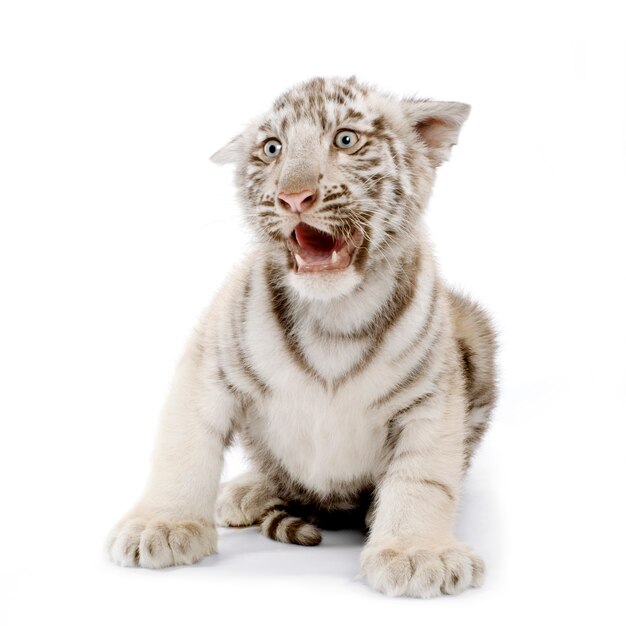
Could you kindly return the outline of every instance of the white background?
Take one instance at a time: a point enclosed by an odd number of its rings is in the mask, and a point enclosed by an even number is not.
[[[394,623],[623,623],[625,435],[624,231],[626,155],[626,48],[620,2],[319,2],[3,2],[0,6],[0,410],[1,550],[0,563],[0,620],[3,624],[260,623]],[[429,601],[384,598],[356,580],[360,537],[350,532],[327,533],[320,548],[304,548],[269,542],[253,530],[224,532],[219,555],[190,568],[151,571],[116,568],[105,559],[102,548],[107,531],[137,496],[146,477],[158,413],[182,345],[201,311],[248,244],[235,205],[231,171],[208,164],[208,157],[291,84],[316,75],[355,75],[394,93],[466,101],[474,107],[449,164],[442,167],[428,216],[444,276],[478,298],[493,314],[501,333],[501,399],[490,431],[466,481],[458,534],[484,555],[489,573],[483,589]],[[237,451],[229,457],[226,474],[238,473],[243,462]]]

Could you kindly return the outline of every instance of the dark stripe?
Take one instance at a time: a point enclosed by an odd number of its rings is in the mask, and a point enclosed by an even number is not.
[[[347,202],[339,203],[333,203],[326,205],[321,206],[317,212],[318,215],[327,212],[334,212],[348,206]]]
[[[382,396],[370,404],[370,408],[375,408],[380,407],[385,404],[394,397],[403,391],[413,386],[416,382],[420,382],[423,378],[435,353],[434,349],[439,339],[442,335],[439,332],[434,338],[432,343],[419,361],[400,382],[396,384]]]
[[[387,423],[387,433],[384,445],[384,449],[388,452],[394,451],[401,436],[404,428],[404,424],[399,424],[397,418],[393,416]]]
[[[245,375],[253,385],[254,385],[261,395],[266,395],[270,388],[261,380],[250,364],[239,342],[237,341],[236,345],[241,373]]]
[[[299,342],[296,334],[294,321],[290,308],[290,304],[288,294],[286,288],[279,280],[279,271],[268,262],[265,268],[265,273],[266,285],[269,293],[271,309],[282,332],[285,345],[292,358],[297,365],[318,382],[326,388],[328,383],[309,363]]]
[[[438,489],[440,491],[451,501],[455,500],[454,494],[449,486],[439,481],[428,479],[424,479],[413,476],[406,472],[403,468],[397,467],[391,467],[386,476],[386,480],[400,482],[414,486],[420,484]]]
[[[491,393],[490,396],[486,399],[481,399],[478,404],[471,404],[471,410],[479,410],[487,407],[491,407],[493,404],[493,398]]]
[[[318,117],[322,128],[325,133],[329,130],[329,121],[324,107],[320,107],[318,111]]]
[[[233,321],[237,319],[236,326],[233,326],[233,339],[235,343],[236,355],[238,360],[241,373],[245,375],[257,389],[261,395],[266,395],[269,391],[269,387],[261,378],[254,369],[240,341],[241,336],[245,335],[245,322],[247,318],[247,310],[251,287],[251,272],[247,273],[242,302],[235,302],[237,309],[236,313],[233,317]]]
[[[471,432],[464,438],[465,452],[465,462],[464,466],[467,470],[472,455],[476,447],[482,439],[486,431],[488,423],[487,418],[485,421],[477,424],[471,428]]]
[[[458,349],[461,357],[461,364],[465,383],[467,391],[472,395],[471,392],[474,380],[474,368],[472,362],[473,353],[471,349],[464,339],[458,337],[457,342]]]
[[[226,390],[230,393],[237,396],[240,400],[244,400],[245,393],[240,389],[233,383],[231,382],[223,368],[220,366],[217,373],[219,382],[223,385]]]
[[[394,450],[405,426],[405,423],[399,424],[399,418],[409,412],[415,407],[420,405],[435,395],[435,390],[433,390],[412,401],[412,402],[395,413],[387,420],[387,434],[384,446],[387,450],[391,451]],[[435,383],[437,386],[438,380]]]
[[[451,489],[445,484],[441,482],[435,480],[427,479],[419,479],[418,482],[422,483],[440,490],[452,501],[455,499]]]
[[[389,422],[396,419],[401,416],[409,412],[418,406],[422,404],[427,400],[435,396],[435,391],[431,391],[419,397],[412,401],[412,402],[395,413],[388,421]]]
[[[306,524],[302,519],[298,518],[292,518],[286,530],[286,534],[287,538],[290,543],[299,543],[299,532],[302,527]]]
[[[352,120],[356,121],[364,119],[364,115],[360,112],[351,107],[346,111],[346,120]]]
[[[288,509],[286,504],[274,504],[265,508],[257,517],[255,521],[257,523],[262,523],[264,519],[268,517],[271,512],[276,511],[283,511],[287,513]]]
[[[320,339],[324,339],[332,341],[351,341],[361,339],[370,336],[376,323],[371,321],[361,328],[350,332],[344,333],[337,331],[331,331],[324,328],[317,319],[313,323],[312,328],[313,332],[318,335]]]
[[[435,313],[439,302],[439,286],[436,282],[430,293],[431,298],[430,305],[427,317],[422,326],[408,345],[397,355],[396,359],[401,360],[420,343],[421,343],[431,328],[435,317]]]
[[[322,198],[322,203],[333,201],[345,196],[351,195],[349,191],[346,189],[344,189],[338,192],[332,193]]]
[[[257,213],[257,218],[264,218],[264,226],[278,225],[275,213],[270,211],[262,211]]]
[[[417,252],[405,272],[401,264],[400,269],[393,278],[398,285],[387,300],[383,312],[375,316],[376,324],[374,328],[374,334],[370,346],[356,364],[344,374],[332,383],[335,390],[348,379],[353,377],[365,369],[377,353],[386,335],[395,325],[413,301],[415,293],[420,260],[420,256]]]
[[[361,170],[369,168],[373,169],[377,167],[381,164],[381,159],[378,157],[372,156],[374,157],[366,157],[358,158],[355,160],[357,164],[357,170],[361,171]]]
[[[282,520],[283,520],[290,515],[286,511],[282,511],[272,519],[270,523],[266,526],[265,531],[268,537],[275,539],[276,537],[276,531],[278,526]]]

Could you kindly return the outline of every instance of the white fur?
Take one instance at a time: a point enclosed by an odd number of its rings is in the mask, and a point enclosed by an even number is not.
[[[455,345],[456,319],[440,281],[419,213],[408,230],[402,212],[395,215],[376,210],[370,223],[372,260],[366,270],[311,274],[286,273],[294,317],[293,332],[314,375],[293,360],[263,276],[267,262],[280,257],[270,245],[259,245],[231,277],[193,336],[181,361],[163,415],[150,482],[141,500],[114,530],[109,541],[111,558],[119,564],[158,567],[192,562],[216,550],[215,507],[224,446],[232,431],[245,425],[247,436],[262,445],[299,484],[322,497],[333,494],[339,484],[376,485],[375,506],[369,511],[370,533],[362,560],[362,573],[372,586],[386,593],[428,597],[481,584],[483,569],[482,561],[453,538],[453,525],[462,478],[467,414],[466,393]],[[455,103],[399,102],[381,94],[360,90],[352,105],[385,117],[398,137],[397,150],[400,157],[415,143],[414,158],[418,172],[401,172],[398,180],[419,210],[426,204],[434,176],[434,167],[446,158],[469,108]],[[217,162],[237,161],[243,204],[253,225],[260,207],[250,205],[250,198],[274,198],[278,188],[296,192],[316,182],[322,170],[326,181],[341,180],[340,155],[330,159],[332,135],[319,137],[319,129],[306,118],[285,132],[281,165],[268,163],[266,180],[251,182],[259,166],[246,165],[245,158],[264,137],[255,124],[212,157]],[[342,339],[374,320],[393,290],[406,250],[420,250],[419,269],[407,277],[415,284],[414,298],[383,337],[367,364],[350,374],[366,357],[370,338]],[[220,500],[220,517],[228,523],[252,523],[262,506],[247,512],[227,499],[246,485],[262,493],[270,487],[254,472],[229,486]],[[386,220],[399,228],[398,247],[383,252],[382,230]],[[424,365],[413,383],[385,400],[382,396]],[[277,209],[287,237],[298,219]],[[414,137],[416,125],[435,117],[441,124]],[[396,446],[389,451],[390,422],[398,429]],[[486,419],[487,410],[477,409],[472,415],[477,425]],[[337,337],[320,339],[320,329]],[[435,320],[426,328],[430,314]]]

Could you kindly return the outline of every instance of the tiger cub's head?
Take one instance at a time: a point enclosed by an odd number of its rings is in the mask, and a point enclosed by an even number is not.
[[[271,109],[211,157],[217,163],[235,162],[240,195],[247,219],[277,267],[282,268],[290,284],[306,299],[327,299],[347,294],[379,266],[398,263],[414,245],[421,213],[428,200],[436,167],[446,159],[470,110],[467,104],[395,98],[350,79],[325,79],[317,78],[295,87],[278,98]]]

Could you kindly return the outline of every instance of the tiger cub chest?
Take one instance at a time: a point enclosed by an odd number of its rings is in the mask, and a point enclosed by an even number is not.
[[[308,388],[299,388],[271,399],[261,409],[262,417],[258,422],[259,433],[266,447],[292,477],[305,486],[320,493],[329,493],[349,483],[364,483],[370,481],[379,465],[384,448],[386,436],[385,420],[358,397],[339,393],[324,393],[312,386]]]

